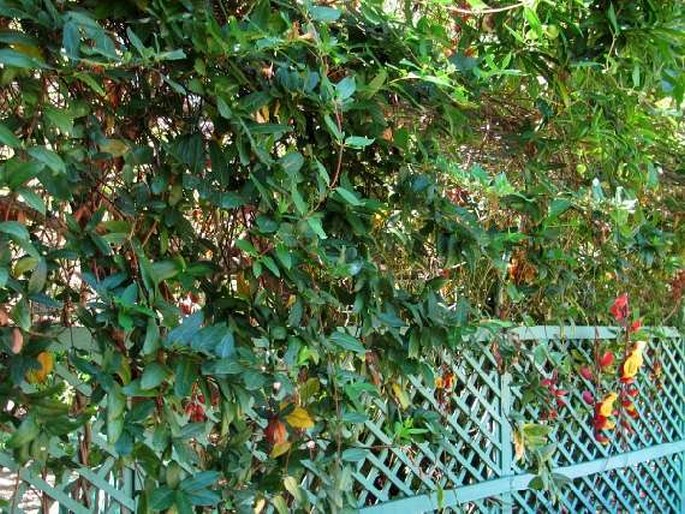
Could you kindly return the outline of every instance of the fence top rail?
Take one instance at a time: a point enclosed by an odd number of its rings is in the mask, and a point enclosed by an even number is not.
[[[508,330],[509,333],[515,336],[520,340],[561,339],[587,339],[591,340],[598,339],[602,340],[611,339],[615,339],[621,328],[616,326],[599,326],[563,325],[561,326],[544,326],[516,327]],[[676,328],[672,327],[644,327],[641,329],[656,337],[675,338],[680,337],[680,334]]]
[[[480,328],[470,339],[480,342],[491,340],[496,335],[507,335],[522,341],[559,339],[606,340],[615,339],[620,332],[621,328],[617,326],[560,325],[540,325],[536,326],[524,326],[496,329]],[[76,326],[72,327],[64,327],[57,337],[58,342],[66,346],[81,349],[89,349],[92,342],[92,336],[86,327]],[[677,338],[682,336],[675,327],[642,327],[642,330],[654,337]],[[348,330],[354,330],[354,327],[348,327]]]

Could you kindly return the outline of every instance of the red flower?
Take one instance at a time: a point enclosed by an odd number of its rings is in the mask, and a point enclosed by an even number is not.
[[[594,403],[594,397],[593,395],[589,390],[585,390],[582,394],[582,399],[589,405],[593,405]]]
[[[614,359],[614,357],[612,353],[608,351],[607,351],[599,358],[598,363],[600,367],[605,368],[609,366],[613,363]]]
[[[609,442],[609,438],[605,435],[598,431],[594,431],[594,436],[596,440],[597,441],[602,444],[608,444]]]
[[[579,369],[579,373],[585,380],[592,381],[593,379],[593,374],[591,369],[587,366],[583,366]]]
[[[643,320],[639,319],[632,323],[628,329],[629,333],[634,333],[641,329],[642,325],[642,321]]]
[[[628,304],[628,295],[625,293],[615,299],[614,303],[609,310],[616,320],[616,321],[621,322],[625,320],[628,316],[629,311]]]

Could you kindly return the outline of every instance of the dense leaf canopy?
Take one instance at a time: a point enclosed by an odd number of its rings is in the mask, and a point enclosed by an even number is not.
[[[243,511],[289,487],[282,476],[302,473],[303,463],[329,478],[317,500],[286,493],[277,501],[323,502],[330,510],[341,507],[350,464],[340,459],[373,398],[383,398],[403,409],[402,378],[409,372],[431,373],[426,364],[444,348],[458,349],[479,328],[495,329],[510,323],[608,323],[608,307],[619,293],[628,293],[632,308],[652,324],[680,323],[685,285],[683,98],[685,94],[685,8],[680,0],[492,2],[405,2],[393,7],[374,0],[342,3],[131,0],[127,2],[0,0],[0,318],[3,341],[0,382],[3,427],[16,434],[8,442],[20,460],[59,471],[62,461],[53,454],[33,451],[33,441],[56,441],[75,452],[78,444],[67,435],[77,427],[104,420],[107,437],[122,457],[140,463],[148,478],[145,500],[154,509],[216,503],[220,498],[207,487],[221,480],[223,505]],[[93,346],[56,344],[55,334],[64,326],[87,327]],[[91,385],[91,395],[76,391],[51,371],[53,360]],[[193,487],[173,495],[180,475],[202,471]],[[501,348],[504,363],[522,349]],[[93,465],[99,457],[95,450],[82,456]]]

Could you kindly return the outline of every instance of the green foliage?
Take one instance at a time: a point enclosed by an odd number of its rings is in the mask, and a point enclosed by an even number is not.
[[[155,510],[220,504],[243,513],[268,500],[279,510],[318,504],[328,512],[343,509],[357,449],[348,448],[372,400],[382,398],[394,405],[388,424],[401,440],[422,437],[411,417],[404,418],[403,376],[422,371],[442,347],[457,349],[480,326],[497,326],[490,320],[607,322],[606,308],[619,292],[630,292],[632,304],[653,324],[681,316],[682,303],[670,283],[683,266],[682,103],[685,94],[683,8],[680,2],[531,2],[492,12],[475,4],[471,13],[444,2],[407,3],[395,13],[372,0],[346,5],[264,1],[237,6],[221,1],[56,2],[0,0],[0,188],[0,296],[4,347],[0,372],[3,401],[16,405],[0,415],[17,459],[57,470],[66,465],[58,454],[34,452],[55,442],[75,452],[74,427],[100,423],[121,460],[138,463],[147,478],[140,504]],[[86,395],[53,373],[29,386],[26,373],[46,371],[37,356],[44,351],[91,388]],[[57,344],[56,329],[64,324],[84,326],[94,335],[92,347]],[[296,485],[306,467],[321,478],[320,497],[306,496]],[[21,330],[23,346],[13,347],[14,328]],[[93,451],[87,465],[106,458]],[[505,361],[519,350],[502,348]]]

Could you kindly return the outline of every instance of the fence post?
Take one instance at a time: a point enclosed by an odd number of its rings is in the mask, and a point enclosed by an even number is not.
[[[512,428],[509,420],[512,406],[511,383],[511,374],[506,370],[501,376],[500,383],[501,390],[500,401],[500,412],[501,416],[500,425],[500,431],[501,455],[500,464],[503,477],[512,475],[513,456],[512,453]],[[513,512],[513,498],[511,493],[508,492],[502,495],[502,514],[510,514]]]

